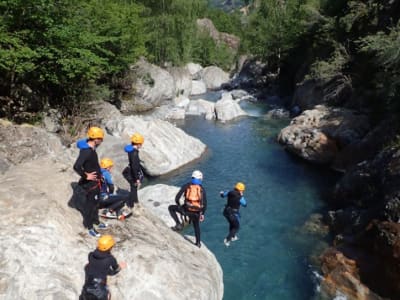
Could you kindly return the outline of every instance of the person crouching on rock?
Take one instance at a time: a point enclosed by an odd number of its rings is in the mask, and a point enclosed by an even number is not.
[[[175,199],[176,205],[170,205],[168,209],[171,216],[174,220],[176,224],[172,229],[175,231],[181,231],[183,228],[183,224],[179,221],[177,213],[189,217],[189,219],[193,224],[195,235],[195,245],[201,248],[200,231],[200,222],[204,221],[204,214],[206,210],[207,206],[207,202],[206,195],[205,191],[202,185],[203,175],[200,170],[193,171],[191,181],[183,185],[176,195]],[[183,206],[180,205],[180,199],[184,194],[185,201]]]
[[[101,171],[102,177],[101,186],[101,190],[99,202],[99,207],[101,211],[100,215],[107,218],[117,218],[120,220],[124,220],[126,215],[123,213],[122,209],[126,203],[128,197],[120,194],[114,194],[115,186],[113,180],[111,171],[114,165],[113,159],[108,158],[102,158],[100,162]]]
[[[111,235],[104,235],[98,239],[97,249],[89,253],[88,258],[89,262],[85,267],[85,282],[79,300],[111,300],[111,294],[107,285],[107,275],[114,275],[120,272],[120,270],[126,267],[126,263],[124,262],[118,263],[114,256],[111,254],[111,250],[115,244],[115,241]]]

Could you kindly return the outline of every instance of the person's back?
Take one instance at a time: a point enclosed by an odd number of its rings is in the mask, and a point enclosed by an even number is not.
[[[82,290],[82,293],[79,299],[82,300],[105,300],[109,299],[109,290],[107,284],[107,276],[117,274],[125,264],[119,265],[117,261],[110,251],[115,244],[114,239],[109,235],[103,235],[98,241],[97,249],[89,253],[88,258],[88,263],[85,267],[85,283]]]
[[[192,223],[194,228],[196,241],[195,240],[195,244],[199,247],[201,246],[200,237],[200,224],[198,224],[204,220],[204,214],[206,210],[207,206],[207,202],[206,195],[205,191],[202,185],[203,175],[200,171],[196,170],[192,173],[192,177],[191,181],[182,186],[178,192],[175,198],[176,205],[170,205],[168,209],[171,216],[174,220],[176,224],[172,229],[176,231],[181,231],[183,228],[183,224],[179,220],[177,213],[188,217]],[[180,199],[184,195],[185,199],[185,203],[182,207],[180,204]]]

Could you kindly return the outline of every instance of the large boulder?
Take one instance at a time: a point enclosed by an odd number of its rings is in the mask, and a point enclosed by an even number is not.
[[[372,291],[365,285],[360,277],[359,270],[359,266],[360,258],[349,258],[340,251],[333,248],[329,248],[321,255],[321,259],[323,279],[320,285],[320,292],[323,299],[335,299],[362,300],[384,300]]]
[[[127,113],[141,112],[150,110],[159,105],[165,101],[169,101],[173,99],[175,95],[175,84],[173,76],[169,72],[142,59],[135,64],[131,66],[119,89],[120,89],[120,95],[118,95],[117,103],[118,103],[122,112]]]
[[[340,150],[350,144],[361,140],[366,134],[370,128],[370,124],[367,116],[354,111],[342,108],[335,108],[319,105],[310,110],[306,110],[302,114],[291,121],[290,125],[281,130],[278,137],[278,141],[286,146],[287,150],[311,162],[328,164],[333,162]]]
[[[107,155],[112,154],[117,161],[123,161],[127,165],[127,156],[123,149],[124,144],[130,143],[130,136],[135,132],[139,132],[144,136],[145,141],[140,151],[140,158],[142,161],[142,165],[146,173],[151,176],[156,176],[168,173],[200,157],[206,151],[206,145],[196,138],[189,136],[182,130],[170,123],[166,121],[155,119],[147,120],[137,116],[123,117],[125,118],[111,120],[106,123],[107,132],[115,139],[113,143],[111,138],[109,143],[104,143],[98,150]]]
[[[204,115],[207,120],[215,119],[215,104],[212,102],[206,100],[200,99],[198,100],[191,100],[187,108],[186,109],[186,115],[198,115],[196,116]]]
[[[187,68],[183,67],[172,67],[168,69],[168,71],[172,76],[174,80],[175,84],[175,89],[174,93],[175,97],[182,96],[188,97],[191,93],[192,89],[192,76],[190,72]]]
[[[78,299],[84,280],[84,267],[87,262],[87,254],[96,248],[96,239],[89,236],[83,227],[80,213],[70,206],[73,193],[72,185],[76,184],[77,176],[72,169],[72,161],[65,160],[61,161],[49,157],[45,157],[16,166],[0,176],[0,192],[2,196],[0,207],[3,213],[0,222],[2,229],[2,240],[0,244],[1,274],[1,294],[3,299],[11,300],[24,299],[58,299],[63,300]],[[220,300],[223,296],[222,270],[214,256],[204,244],[199,248],[171,230],[150,211],[140,205],[135,206],[134,215],[125,221],[110,220],[111,228],[104,231],[114,236],[117,242],[112,251],[116,258],[127,263],[127,267],[108,281],[114,299],[149,299],[158,300],[167,299],[176,300],[187,299]],[[20,185],[22,177],[24,184]],[[9,187],[13,187],[12,194]]]
[[[202,69],[203,67],[199,64],[194,63],[190,62],[192,63],[188,63],[185,67],[188,71],[190,74],[192,78],[193,80],[195,76],[195,75],[199,73]]]
[[[50,133],[43,129],[29,125],[15,125],[5,120],[0,119],[0,173],[4,172],[11,166],[36,159],[49,154],[55,157],[65,150],[65,148],[58,137],[54,134]]]
[[[147,186],[139,190],[138,194],[141,204],[151,211],[165,223],[167,227],[171,227],[175,225],[175,223],[169,213],[168,208],[169,205],[175,204],[175,197],[178,192],[180,188],[179,187],[164,185],[166,184],[158,184],[151,186]],[[183,204],[183,202],[180,203]]]
[[[207,89],[206,84],[201,80],[192,80],[192,89],[191,94],[192,96],[196,95],[200,95],[206,93]]]
[[[229,82],[230,78],[229,79],[229,74],[224,71],[220,68],[216,66],[210,66],[201,70],[201,77],[205,84],[207,89],[211,90],[215,90],[220,89],[222,85]]]
[[[244,110],[243,111],[237,101],[233,100],[233,99],[230,93],[222,93],[222,98],[215,103],[215,108],[216,116],[217,120],[223,122],[232,120],[241,116],[246,116],[247,114]]]

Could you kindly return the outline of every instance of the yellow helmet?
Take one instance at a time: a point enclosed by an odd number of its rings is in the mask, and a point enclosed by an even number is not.
[[[115,241],[111,235],[104,235],[99,238],[97,246],[97,249],[101,251],[107,251],[111,249],[115,244]]]
[[[104,169],[112,167],[114,165],[113,161],[109,158],[104,158],[102,159],[101,159],[100,163],[100,167]]]
[[[134,133],[131,137],[131,142],[134,144],[143,144],[144,142],[144,138],[141,134],[137,133]]]
[[[103,139],[104,137],[104,132],[101,128],[97,127],[90,127],[87,133],[88,138],[91,139]]]
[[[237,182],[239,183],[236,183],[235,188],[236,189],[239,191],[243,191],[241,192],[245,191],[245,184],[241,182]]]

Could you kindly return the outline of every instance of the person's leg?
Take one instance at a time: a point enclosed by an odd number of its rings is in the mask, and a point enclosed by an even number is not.
[[[97,183],[91,183],[86,186],[85,185],[86,194],[86,198],[84,210],[84,216],[83,225],[88,229],[93,229],[93,224],[95,224],[99,223],[98,218],[98,217],[94,216],[97,211],[98,213],[96,196],[98,195],[99,191],[99,189],[94,185]]]
[[[133,208],[135,203],[138,203],[138,194],[137,187],[135,183],[130,183],[130,191],[129,198],[127,202],[127,206],[130,208]]]
[[[199,247],[201,246],[200,229],[200,213],[193,213],[189,215],[191,220],[193,224],[195,235],[195,240],[196,238],[195,244]]]
[[[235,236],[239,229],[240,225],[239,221],[238,220],[235,216],[232,216],[231,220],[230,218],[230,230],[228,235],[226,239],[229,241]]]
[[[182,207],[177,205],[169,205],[168,208],[169,212],[171,216],[174,220],[176,224],[175,227],[172,227],[173,230],[179,231],[183,229],[183,225],[184,224],[180,223],[177,213],[184,214],[184,211]]]

